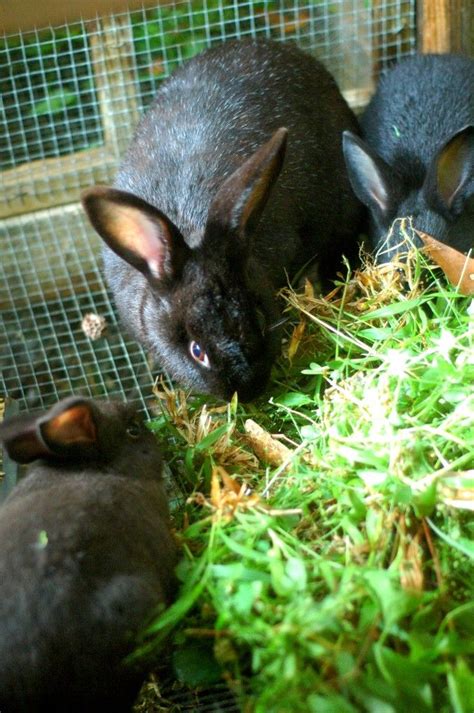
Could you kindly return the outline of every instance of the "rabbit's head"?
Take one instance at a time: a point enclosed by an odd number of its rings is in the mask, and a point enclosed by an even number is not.
[[[364,141],[350,132],[344,132],[343,139],[344,154],[351,184],[356,195],[370,210],[374,248],[380,248],[378,258],[380,262],[389,261],[397,248],[383,245],[394,219],[411,216],[415,228],[462,252],[466,252],[474,246],[474,125],[469,125],[455,133],[436,151],[423,177],[404,177],[403,166],[390,166]]]
[[[109,247],[123,260],[142,274],[146,300],[138,293],[130,298],[143,301],[138,330],[143,341],[172,377],[190,388],[229,399],[236,390],[241,400],[251,400],[265,388],[273,361],[278,351],[278,333],[275,327],[279,313],[271,282],[253,255],[253,237],[272,188],[280,172],[285,154],[287,131],[281,128],[247,160],[229,176],[217,190],[207,212],[207,221],[202,235],[184,237],[176,225],[156,207],[127,192],[100,186],[86,190],[82,195],[83,204],[93,226]]]
[[[162,462],[161,452],[156,440],[137,414],[136,406],[129,403],[96,401],[79,397],[70,397],[61,401],[47,411],[39,414],[28,414],[16,416],[0,425],[0,440],[11,458],[20,463],[28,463],[40,459],[59,469],[73,467],[82,464],[93,467],[98,471],[123,475],[139,474],[141,478],[160,478]]]

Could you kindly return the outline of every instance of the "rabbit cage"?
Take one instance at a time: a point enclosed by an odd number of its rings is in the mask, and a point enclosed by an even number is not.
[[[80,190],[93,184],[110,182],[142,111],[146,108],[159,84],[177,65],[202,49],[235,37],[263,36],[296,43],[322,60],[334,75],[351,106],[358,111],[367,103],[380,72],[404,56],[419,51],[470,50],[472,9],[468,0],[193,0],[159,3],[114,0],[34,3],[26,0],[2,5],[0,52],[0,219],[0,311],[1,376],[0,383],[0,411],[46,406],[73,392],[97,396],[139,393],[143,408],[150,413],[155,372],[143,351],[122,335],[101,274],[99,239],[88,225],[79,202]],[[204,697],[182,706],[188,710],[237,710],[232,702],[219,701],[215,691],[206,704]],[[15,479],[5,463],[6,480]]]

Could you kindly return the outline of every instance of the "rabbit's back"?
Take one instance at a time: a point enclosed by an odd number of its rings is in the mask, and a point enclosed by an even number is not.
[[[467,57],[452,55],[416,55],[402,61],[382,77],[376,92],[361,120],[363,134],[367,141],[388,164],[396,166],[398,171],[403,175],[407,167],[418,170],[420,183],[434,154],[449,137],[474,121],[474,61]]]
[[[0,522],[0,709],[6,712],[54,710],[81,710],[92,705],[116,704],[120,710],[131,706],[142,677],[122,667],[122,660],[134,647],[134,638],[156,606],[169,602],[172,594],[175,547],[165,521],[159,515],[163,499],[160,482],[145,484],[115,475],[102,474],[92,481],[85,473],[53,477],[61,480],[39,488],[19,488],[3,506]]]
[[[333,220],[355,205],[345,176],[341,146],[341,134],[344,129],[357,130],[357,123],[328,71],[316,60],[292,45],[261,40],[229,42],[195,57],[180,67],[160,88],[154,102],[142,120],[119,171],[115,185],[131,192],[157,207],[172,219],[193,247],[193,237],[203,232],[212,198],[225,179],[282,125],[289,129],[289,145],[285,165],[270,202],[272,207],[265,211],[261,236],[268,236],[268,231],[274,223],[285,232],[284,225],[300,227],[301,222],[323,228],[323,237],[330,234]],[[314,231],[314,245],[321,245],[322,235]],[[278,205],[284,207],[284,215],[278,212]],[[263,237],[258,242],[261,249]]]

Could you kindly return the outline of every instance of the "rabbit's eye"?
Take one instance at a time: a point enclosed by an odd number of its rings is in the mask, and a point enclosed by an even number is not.
[[[134,440],[139,438],[141,433],[141,428],[139,424],[138,423],[134,423],[129,426],[126,430],[127,435]]]
[[[206,353],[196,341],[192,340],[189,345],[189,351],[192,358],[196,361],[202,366],[209,369],[210,365],[209,359]]]

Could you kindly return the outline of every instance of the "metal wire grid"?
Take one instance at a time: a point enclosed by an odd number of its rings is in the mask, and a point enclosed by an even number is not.
[[[121,337],[99,270],[99,241],[85,222],[77,202],[80,189],[93,183],[110,181],[140,113],[149,102],[158,85],[180,62],[206,47],[234,37],[263,35],[293,41],[322,58],[344,89],[370,91],[373,75],[386,65],[415,49],[415,0],[381,0],[368,7],[362,0],[233,2],[213,0],[187,0],[150,9],[6,38],[0,44],[0,214],[4,219],[0,229],[1,250],[0,287],[3,392],[19,400],[20,406],[47,405],[75,391],[95,395],[122,395],[136,388],[145,396],[151,393],[152,376],[143,351]],[[83,334],[79,325],[86,311],[104,315],[109,326],[105,336],[93,343]]]
[[[159,683],[159,695],[154,692],[150,694],[144,693],[139,699],[136,710],[142,712],[163,711],[168,710],[174,713],[191,713],[199,711],[199,713],[238,713],[242,710],[236,698],[230,691],[226,683],[216,683],[211,686],[194,691],[181,684],[177,685],[174,675],[166,679],[166,671],[160,669],[156,672]]]
[[[85,229],[84,220],[78,208],[74,208],[74,223],[82,225],[83,239],[74,243],[70,252],[65,252],[60,240],[61,230],[67,233],[72,210],[68,210],[52,224],[47,215],[28,224],[27,231],[22,224],[12,229],[10,220],[5,221],[2,231],[3,265],[8,264],[8,279],[0,282],[2,361],[3,390],[11,397],[32,406],[46,405],[61,396],[72,393],[119,396],[134,391],[135,395],[150,388],[152,377],[144,354],[133,343],[127,344],[121,336],[97,265],[98,241]],[[107,322],[107,335],[94,342],[86,337],[81,328],[83,316],[90,312],[104,316]],[[32,240],[36,244],[33,254],[30,248]]]
[[[283,40],[291,39],[314,52],[325,61],[343,88],[354,88],[369,69],[376,50],[381,67],[415,48],[414,22],[415,16],[414,0],[380,0],[367,6],[362,0],[269,1],[263,2],[218,2],[214,0],[187,1],[161,5],[155,9],[115,15],[116,27],[128,28],[132,69],[128,81],[138,88],[144,105],[151,97],[158,81],[185,59],[211,44],[235,37],[263,35]],[[104,35],[104,18],[98,18],[97,24],[76,23],[66,28],[49,29],[10,38],[3,48],[3,97],[6,128],[2,153],[2,166],[68,153],[101,142],[103,138],[97,92],[97,70],[90,52],[90,43]],[[117,41],[125,42],[123,35]]]

